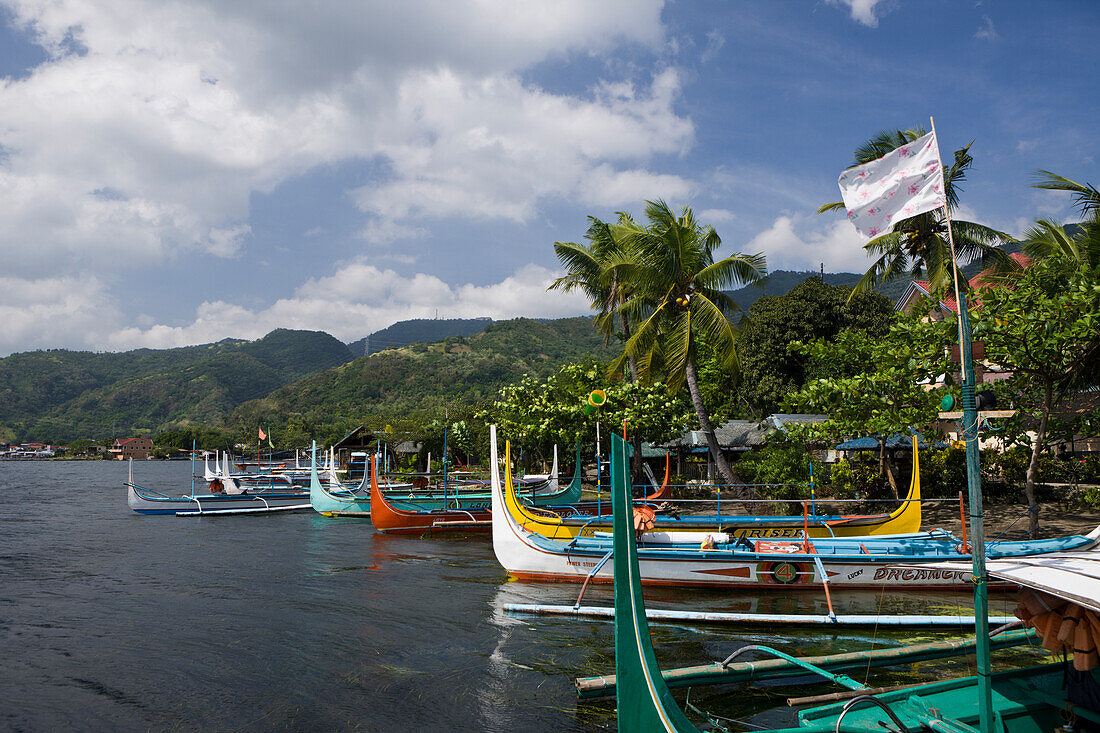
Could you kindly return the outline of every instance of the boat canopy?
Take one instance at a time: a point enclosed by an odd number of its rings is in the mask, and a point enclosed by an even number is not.
[[[1084,608],[1100,612],[1100,549],[1080,552],[1062,552],[1030,557],[987,559],[986,568],[990,576],[1010,581],[1022,586],[1047,593],[1072,602]],[[969,563],[951,563],[937,563],[934,567],[944,570],[969,569]],[[1089,537],[1099,533],[1095,529]],[[925,569],[934,566],[924,565]]]

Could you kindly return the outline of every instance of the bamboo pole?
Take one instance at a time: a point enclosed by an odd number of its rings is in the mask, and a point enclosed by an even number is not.
[[[969,319],[965,294],[959,289],[957,261],[946,191],[943,207],[952,259],[952,266],[958,313],[960,356],[963,380],[962,387],[963,430],[965,443],[973,551],[972,556],[972,573],[974,588],[975,633],[977,642],[976,655],[976,669],[978,681],[980,729],[984,731],[993,730],[993,716],[990,653],[988,641],[988,580],[985,563],[985,548],[977,425],[978,418],[975,401],[975,379]],[[932,131],[935,135],[934,119],[930,118]]]
[[[909,684],[857,690],[846,690],[838,692],[806,697],[787,698],[787,706],[794,707],[813,706],[846,700],[863,695],[876,695],[921,686],[926,683]]]
[[[977,641],[973,638],[933,642],[898,648],[882,649],[803,657],[803,661],[833,672],[838,672],[911,663],[967,655],[974,652]],[[718,662],[703,665],[664,670],[662,676],[669,687],[698,686],[737,683],[756,680],[806,676],[806,670],[782,659],[765,659],[760,661],[736,662],[724,667]],[[595,677],[579,678],[575,680],[578,698],[586,699],[615,695],[616,675],[609,674]],[[1038,637],[1033,629],[1006,632],[989,641],[991,648],[1001,649],[1031,643]]]

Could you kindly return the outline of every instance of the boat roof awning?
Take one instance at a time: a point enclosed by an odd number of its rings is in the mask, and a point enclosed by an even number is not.
[[[1013,558],[990,559],[986,561],[986,570],[990,576],[1009,581],[1028,588],[1044,592],[1072,602],[1084,608],[1100,612],[1100,550],[1054,553]],[[951,562],[922,566],[966,572],[971,571],[971,562]]]

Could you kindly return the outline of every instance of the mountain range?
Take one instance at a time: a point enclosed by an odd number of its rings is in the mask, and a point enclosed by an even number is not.
[[[161,350],[143,349],[119,353],[94,353],[59,349],[19,353],[0,359],[0,442],[28,441],[65,442],[77,439],[102,440],[186,426],[228,426],[246,423],[280,424],[294,418],[315,422],[332,413],[366,415],[380,411],[397,413],[458,403],[469,404],[491,398],[504,386],[528,374],[544,377],[570,361],[611,358],[617,345],[606,346],[588,317],[553,320],[517,319],[495,322],[489,319],[412,320],[396,323],[348,345],[323,332],[278,329],[255,341],[225,339],[217,343]],[[729,293],[745,311],[760,295],[781,295],[817,272],[776,271],[761,283]],[[827,284],[852,285],[861,277],[853,273],[824,274]],[[879,290],[895,300],[909,281],[899,281]]]

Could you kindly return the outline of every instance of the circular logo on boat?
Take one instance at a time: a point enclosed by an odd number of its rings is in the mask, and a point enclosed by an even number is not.
[[[770,573],[775,582],[781,584],[789,584],[794,583],[798,580],[799,572],[797,565],[790,562],[779,562],[772,565]]]

